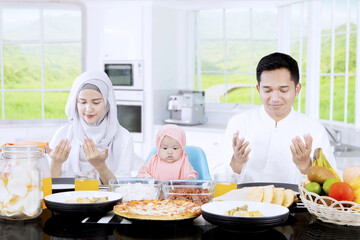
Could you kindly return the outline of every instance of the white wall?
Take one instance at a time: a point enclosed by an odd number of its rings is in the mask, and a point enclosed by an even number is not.
[[[6,143],[12,143],[24,141],[36,141],[49,142],[56,131],[61,125],[65,123],[66,120],[58,120],[51,123],[46,123],[42,122],[42,123],[37,122],[36,124],[31,121],[24,122],[16,124],[4,122],[0,123],[0,146]]]

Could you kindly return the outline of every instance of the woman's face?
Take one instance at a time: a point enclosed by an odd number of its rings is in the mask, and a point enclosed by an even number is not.
[[[95,90],[91,89],[85,89],[81,91],[80,92],[77,101],[77,108],[80,115],[88,124],[93,124],[95,123],[104,115],[105,111],[105,102],[102,96],[102,94]]]
[[[161,159],[166,161],[170,163],[174,162],[180,159],[182,155],[182,149],[179,143],[175,139],[168,136],[166,136],[162,139],[159,151],[159,155]]]

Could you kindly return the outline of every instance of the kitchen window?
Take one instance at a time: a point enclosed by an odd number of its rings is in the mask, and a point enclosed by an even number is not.
[[[356,80],[357,71],[356,66],[357,56],[360,54],[357,45],[359,3],[355,0],[322,0],[314,1],[304,0],[275,6],[240,8],[236,9],[198,10],[196,21],[196,45],[195,88],[205,91],[206,103],[238,104],[253,105],[261,104],[256,88],[256,66],[260,58],[272,52],[278,51],[288,53],[298,61],[299,66],[302,89],[294,104],[295,109],[312,117],[326,121],[337,122],[341,124],[360,126],[360,78]]]
[[[74,79],[81,73],[82,65],[82,48],[83,44],[82,29],[82,11],[80,6],[72,4],[50,3],[20,3],[2,2],[0,6],[1,29],[0,34],[0,70],[1,74],[0,91],[0,119],[4,120],[25,119],[61,119],[66,118],[64,111],[68,95]]]
[[[349,123],[353,124],[355,120],[355,102],[356,66],[357,46],[356,42],[357,34],[357,26],[358,0],[322,0],[321,23],[321,48],[320,71],[320,107],[319,114],[321,119],[340,122]]]
[[[273,8],[256,9],[253,8],[235,9],[203,10],[198,12],[197,19],[197,66],[196,85],[197,89],[205,91],[205,102],[253,104],[260,104],[260,100],[256,93],[256,65],[261,57],[277,50],[278,46],[278,32],[277,9]]]
[[[276,7],[230,9],[208,10],[200,10],[197,15],[197,37],[196,68],[196,89],[205,90],[206,103],[261,104],[256,88],[256,68],[257,64],[262,57],[275,51],[290,52],[293,57],[298,60],[301,74],[301,79],[306,77],[302,63],[307,58],[304,55],[304,42],[306,35],[306,3],[301,2],[295,4]],[[300,96],[296,101],[295,108],[303,112],[305,111],[304,97]]]

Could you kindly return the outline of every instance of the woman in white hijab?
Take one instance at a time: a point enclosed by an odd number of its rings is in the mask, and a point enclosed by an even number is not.
[[[110,80],[104,72],[99,71],[97,72],[85,72],[75,79],[65,108],[65,112],[68,117],[69,122],[57,131],[50,142],[48,151],[49,155],[52,177],[74,177],[77,172],[92,170],[96,170],[102,183],[107,184],[110,179],[117,177],[130,177],[130,171],[134,154],[132,137],[128,131],[119,124],[117,117],[117,109],[114,95],[114,91]]]

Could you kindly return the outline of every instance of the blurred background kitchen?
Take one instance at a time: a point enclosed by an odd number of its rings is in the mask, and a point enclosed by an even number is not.
[[[257,106],[261,103],[256,90],[256,65],[262,56],[278,51],[290,54],[298,61],[301,75],[302,90],[294,105],[296,110],[318,119],[327,127],[340,171],[347,165],[360,163],[360,64],[360,41],[357,37],[360,31],[360,2],[356,0],[280,0],[276,1],[216,0],[148,0],[141,1],[105,0],[56,0],[19,1],[0,1],[0,144],[23,141],[49,141],[58,127],[66,122],[65,105],[73,80],[84,70],[103,70],[110,76],[115,88],[118,107],[118,117],[121,124],[134,134],[136,157],[140,166],[153,147],[157,130],[165,122],[182,124],[187,135],[187,145],[198,145],[205,150],[211,170],[214,159],[221,158],[221,139],[229,118],[237,113]]]

